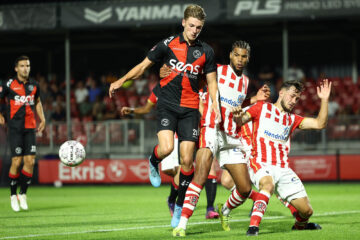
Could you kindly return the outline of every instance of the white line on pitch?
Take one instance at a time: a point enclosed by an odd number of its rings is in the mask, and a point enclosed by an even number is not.
[[[90,233],[113,232],[119,231],[136,230],[150,229],[159,228],[170,228],[169,224],[165,225],[148,226],[136,227],[121,228],[113,229],[107,229],[91,230],[74,232],[62,233],[52,233],[38,234],[34,234],[19,236],[1,237],[0,240],[5,239],[12,239],[29,238],[40,237],[53,236],[70,235],[81,234]],[[359,209],[353,211],[349,211],[331,212],[327,212],[313,215],[312,217],[317,217],[334,215],[338,215],[351,214],[360,213]],[[199,222],[189,223],[188,225],[211,224],[219,224],[218,220],[217,222],[201,221],[203,222]],[[274,216],[270,217],[264,217],[263,219],[271,220],[275,219],[279,219],[290,218],[287,216]],[[229,220],[232,222],[244,222],[249,221],[249,217],[245,219],[237,219]]]

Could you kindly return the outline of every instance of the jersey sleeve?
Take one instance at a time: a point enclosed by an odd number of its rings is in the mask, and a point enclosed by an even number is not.
[[[203,71],[205,75],[206,74],[213,72],[216,72],[217,68],[217,66],[215,62],[215,55],[213,50],[210,46],[206,45],[206,49],[205,53],[206,55],[206,60]]]
[[[40,97],[40,88],[38,83],[35,84],[36,88],[35,99],[39,99]]]
[[[168,48],[165,42],[167,41],[161,41],[158,43],[148,52],[147,57],[150,61],[157,63],[162,63],[165,57],[167,52],[167,48]]]
[[[259,101],[257,102],[249,108],[246,112],[248,112],[251,116],[254,119],[259,118],[263,104],[264,104],[264,101]]]
[[[296,114],[294,114],[295,117],[293,127],[292,125],[291,133],[300,125],[304,118],[305,117],[300,116]]]
[[[0,82],[0,100],[5,97],[5,88],[3,83],[5,82],[1,81]]]
[[[155,92],[152,92],[148,99],[148,102],[150,102],[154,104],[158,103],[157,102],[157,98],[154,93]]]

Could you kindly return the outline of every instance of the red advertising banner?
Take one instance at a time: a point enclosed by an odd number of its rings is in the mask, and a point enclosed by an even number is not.
[[[319,156],[294,156],[290,157],[290,166],[303,181],[316,180],[337,180],[336,161],[336,156],[332,155],[333,156],[321,155]]]
[[[102,159],[98,159],[94,160],[86,160],[81,165],[74,167],[67,167],[58,160],[39,160],[38,165],[39,173],[38,171],[39,183],[53,183],[57,181],[64,183],[149,183],[148,172],[148,159],[142,159],[116,160]],[[168,176],[161,173],[162,183],[171,182],[171,178]]]
[[[38,172],[39,183],[53,183],[57,181],[64,183],[149,183],[148,176],[148,159],[128,159],[122,160],[97,159],[95,160],[87,160],[77,167],[68,167],[64,165],[58,160],[39,160],[38,164],[39,174]],[[290,167],[297,173],[301,180],[308,181],[337,180],[337,167],[335,155],[320,155],[316,156],[290,156]],[[360,155],[340,155],[339,164],[340,180],[360,180]],[[171,177],[161,173],[163,183],[167,183],[171,182]],[[216,165],[217,178],[219,182],[221,177],[221,169]]]
[[[360,180],[360,170],[359,172],[360,166],[360,155],[340,155],[340,179],[343,180]]]

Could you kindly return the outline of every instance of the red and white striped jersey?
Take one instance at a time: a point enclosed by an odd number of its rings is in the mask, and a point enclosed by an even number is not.
[[[242,141],[244,145],[249,147],[252,148],[252,125],[253,127],[252,121],[250,121],[248,122],[242,126],[241,127],[241,133]],[[248,110],[252,105],[244,108],[243,109],[244,112]]]
[[[240,127],[238,127],[233,119],[233,114],[231,113],[231,109],[238,106],[241,106],[246,96],[249,83],[248,77],[243,74],[241,76],[237,76],[233,70],[230,65],[218,65],[217,70],[217,80],[218,84],[220,105],[219,106],[221,114],[221,121],[219,125],[220,130],[224,131],[227,134],[235,138],[240,138]],[[212,103],[211,99],[208,93],[205,97],[202,118],[200,123],[202,127],[205,126],[213,128],[216,126],[215,121],[215,114],[210,112],[210,107]]]
[[[255,173],[260,167],[259,163],[265,163],[269,165],[275,165],[284,168],[289,168],[289,161],[288,156],[290,149],[290,135],[300,124],[304,118],[295,114],[280,111],[274,104],[260,101],[255,104],[247,111],[252,116],[253,129],[252,144],[253,148],[252,157],[250,161],[250,167],[254,168]]]

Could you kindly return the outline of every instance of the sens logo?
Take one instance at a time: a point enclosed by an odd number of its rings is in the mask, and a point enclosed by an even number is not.
[[[15,104],[18,105],[27,104],[25,103],[32,105],[34,105],[34,95],[25,96],[21,96],[17,95],[13,98],[15,99]]]
[[[200,66],[198,65],[194,66],[191,64],[185,64],[182,62],[178,62],[174,59],[171,59],[169,62],[173,70],[174,68],[180,72],[182,72],[188,70],[191,74],[198,75]]]

